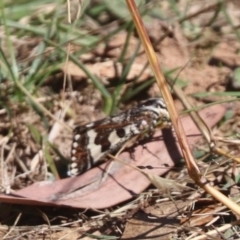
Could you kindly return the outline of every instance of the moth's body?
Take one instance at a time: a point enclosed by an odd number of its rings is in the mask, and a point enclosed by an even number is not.
[[[129,110],[82,126],[78,126],[75,128],[71,152],[71,162],[69,172],[69,176],[75,176],[93,167],[98,162],[103,159],[106,155],[117,151],[128,141],[144,132],[151,133],[157,125],[161,125],[163,127],[170,125],[170,118],[164,102],[162,98],[152,98],[141,102],[135,107]]]

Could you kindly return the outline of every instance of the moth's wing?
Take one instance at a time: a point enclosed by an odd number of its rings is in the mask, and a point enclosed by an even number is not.
[[[97,162],[109,153],[111,153],[120,149],[122,145],[133,137],[140,134],[144,130],[148,128],[152,125],[152,120],[151,115],[147,115],[140,111],[136,110],[135,111],[131,110],[131,114],[127,111],[117,115],[100,120],[81,126],[75,127],[74,133],[71,156],[71,161],[69,175],[76,175],[90,168]]]
[[[110,152],[118,150],[122,145],[133,137],[139,134],[140,134],[140,129],[136,126],[139,125],[138,122],[124,121],[123,122],[117,123],[112,122],[107,125],[100,125],[97,129],[96,127],[95,131],[97,134],[95,138],[94,143],[96,145],[101,146],[101,152],[103,153],[108,151],[110,154]],[[97,159],[97,156],[95,156],[95,159]]]
[[[135,115],[130,116],[125,113],[124,112],[125,116],[121,115],[114,116],[110,118],[105,119],[105,121],[98,124],[95,128],[88,131],[87,133],[90,140],[88,144],[88,149],[94,162],[95,163],[105,156],[106,154],[111,153],[120,149],[123,145],[125,143],[132,138],[151,126],[152,119],[144,114],[135,112]]]
[[[88,156],[87,148],[88,140],[85,136],[86,136],[88,130],[83,124],[82,126],[78,126],[74,129],[73,136],[73,140],[71,150],[71,155],[69,167],[68,171],[68,175],[71,176],[75,176],[86,170],[86,167],[89,161]]]
[[[110,118],[106,118],[94,122],[83,125],[78,125],[74,130],[73,135],[73,139],[71,151],[71,163],[69,164],[69,168],[68,175],[71,176],[75,176],[87,170],[93,166],[96,160],[97,162],[101,156],[101,146],[99,145],[94,144],[95,139],[98,134],[95,130],[99,128],[99,126],[103,125],[107,126],[110,120]],[[104,134],[102,131],[100,134]]]

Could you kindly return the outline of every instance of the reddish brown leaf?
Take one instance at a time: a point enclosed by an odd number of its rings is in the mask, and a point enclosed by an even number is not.
[[[108,168],[107,165],[110,163],[105,163],[77,177],[64,179],[53,182],[39,182],[20,190],[16,191],[14,195],[0,195],[0,201],[22,204],[47,205],[61,205],[82,208],[92,208],[97,209],[109,207],[117,204],[123,201],[127,200],[140,193],[150,185],[150,181],[140,172],[118,162],[114,162],[112,166]],[[157,131],[152,141],[147,143],[145,148],[138,146],[134,151],[134,160],[132,160],[128,152],[121,153],[119,158],[129,163],[134,166],[152,166],[151,170],[143,170],[152,174],[161,175],[168,171],[174,165],[174,161],[177,161],[182,157],[176,146],[173,139],[168,134],[164,134],[164,141],[156,139],[161,138],[161,131]],[[219,105],[210,107],[199,112],[201,116],[209,127],[213,126],[224,116],[225,108]],[[195,144],[201,136],[195,125],[192,121],[190,117],[184,117],[182,120],[190,144]],[[107,174],[103,174],[102,168],[110,172]],[[170,167],[166,168],[162,167],[162,164],[166,164]]]

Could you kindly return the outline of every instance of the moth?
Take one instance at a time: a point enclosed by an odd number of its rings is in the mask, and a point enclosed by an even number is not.
[[[111,154],[118,151],[126,142],[139,135],[143,134],[152,134],[155,127],[160,126],[161,128],[170,126],[171,124],[170,117],[163,99],[161,98],[151,98],[141,102],[136,106],[126,111],[83,125],[75,126],[71,151],[71,162],[69,166],[68,176],[75,176],[80,174],[93,167],[97,163],[105,158],[107,154]]]

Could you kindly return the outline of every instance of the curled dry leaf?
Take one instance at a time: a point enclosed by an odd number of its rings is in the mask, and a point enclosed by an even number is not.
[[[14,192],[14,195],[0,195],[0,201],[21,204],[50,205],[61,205],[82,208],[90,208],[99,209],[109,207],[130,199],[140,193],[150,185],[149,179],[139,171],[115,161],[109,167],[109,163],[105,163],[77,177],[64,179],[53,182],[39,182],[20,190]],[[144,171],[153,175],[161,175],[168,171],[174,165],[174,161],[177,161],[182,158],[181,154],[172,136],[166,132],[156,131],[156,133],[151,141],[146,143],[145,147],[139,145],[134,150],[133,154],[124,152],[118,157],[134,166],[150,166],[153,168]],[[209,127],[213,126],[223,117],[225,110],[224,106],[216,105],[200,111],[200,115]],[[192,121],[190,117],[183,117],[182,120],[185,131],[191,145],[195,144],[201,137],[200,133]],[[167,164],[169,168],[163,168],[161,164]],[[131,157],[135,158],[132,161]],[[162,140],[162,134],[164,140]]]

